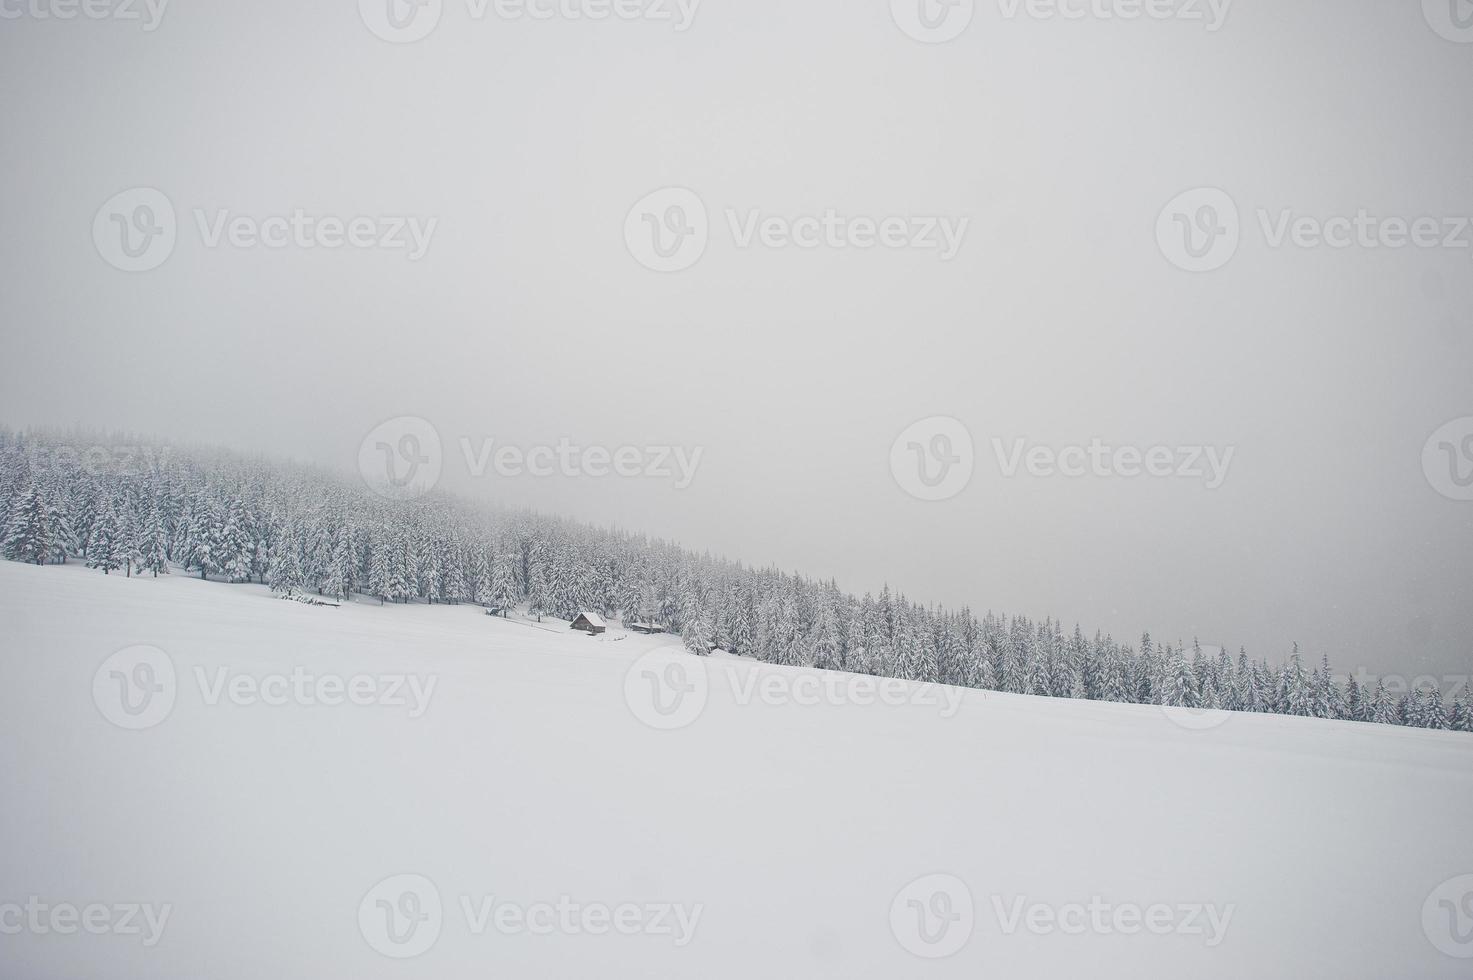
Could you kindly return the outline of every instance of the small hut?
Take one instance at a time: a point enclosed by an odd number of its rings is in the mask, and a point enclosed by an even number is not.
[[[570,624],[571,629],[584,631],[591,635],[603,634],[606,630],[606,623],[598,614],[584,609]]]

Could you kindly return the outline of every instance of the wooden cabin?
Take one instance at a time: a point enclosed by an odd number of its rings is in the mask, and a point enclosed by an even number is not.
[[[605,621],[596,613],[584,610],[580,612],[576,619],[569,625],[571,629],[584,631],[591,635],[603,634],[607,629]]]

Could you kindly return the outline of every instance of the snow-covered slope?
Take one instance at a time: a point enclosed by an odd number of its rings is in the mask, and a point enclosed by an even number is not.
[[[8,977],[883,977],[1460,978],[1472,975],[1472,919],[1473,819],[1473,737],[1269,716],[1173,717],[1153,708],[922,689],[659,650],[669,638],[573,635],[560,624],[504,623],[469,607],[315,607],[274,599],[263,589],[174,577],[127,580],[78,568],[0,565],[0,975]]]

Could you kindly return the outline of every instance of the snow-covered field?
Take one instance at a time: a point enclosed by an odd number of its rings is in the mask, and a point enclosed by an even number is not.
[[[870,977],[1469,978],[1472,969],[1473,876],[1473,736],[1266,716],[1168,716],[1159,709],[918,688],[661,651],[669,638],[571,635],[562,624],[501,622],[472,607],[311,606],[273,599],[264,588],[0,563],[0,977]]]

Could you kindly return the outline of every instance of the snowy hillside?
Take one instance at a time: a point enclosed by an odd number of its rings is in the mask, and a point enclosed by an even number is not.
[[[98,574],[78,566],[0,565],[0,974],[9,977],[917,977],[1468,978],[1473,967],[1473,844],[1473,740],[1464,734],[1269,715],[1225,715],[935,687],[663,650],[667,639],[498,620],[471,606],[353,604],[326,609],[274,598],[264,586]]]

